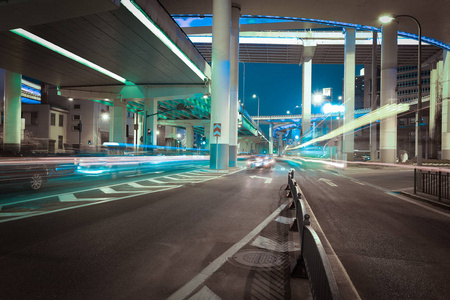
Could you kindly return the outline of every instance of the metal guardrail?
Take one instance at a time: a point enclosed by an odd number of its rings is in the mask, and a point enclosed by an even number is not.
[[[439,172],[426,171],[419,169],[414,169],[414,194],[420,192],[432,195],[438,197],[438,201],[442,201],[442,198],[449,199],[450,201],[450,173],[438,171]]]
[[[292,197],[295,208],[296,224],[301,240],[301,250],[295,267],[292,272],[292,277],[307,277],[310,283],[312,295],[316,299],[339,299],[339,292],[335,278],[329,261],[324,248],[319,237],[314,229],[310,227],[309,214],[307,214],[306,207],[299,188],[294,178],[294,169],[288,175],[288,184],[286,188],[288,192],[288,197]]]

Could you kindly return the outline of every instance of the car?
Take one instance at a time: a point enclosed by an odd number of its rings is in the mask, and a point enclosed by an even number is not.
[[[246,169],[249,170],[258,170],[256,169],[270,170],[275,165],[275,161],[273,158],[268,155],[256,155],[247,159],[246,165]]]
[[[49,171],[46,165],[40,163],[24,162],[26,163],[21,162],[19,163],[0,163],[0,186],[3,187],[20,186],[24,186],[32,190],[40,190],[44,184],[47,180],[49,175]]]

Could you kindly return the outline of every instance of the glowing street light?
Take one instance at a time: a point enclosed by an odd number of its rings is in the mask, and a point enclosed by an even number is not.
[[[313,97],[313,101],[316,105],[321,103],[323,99],[323,95],[321,94],[314,94]]]
[[[418,51],[417,74],[418,98],[417,110],[418,122],[416,122],[417,134],[417,165],[422,165],[422,136],[421,129],[419,124],[422,120],[422,95],[421,62],[421,44],[422,40],[421,35],[421,26],[419,22],[415,17],[408,15],[396,15],[392,16],[386,15],[380,17],[379,20],[382,24],[386,24],[391,22],[395,19],[403,17],[409,18],[413,20],[416,24],[418,29]]]

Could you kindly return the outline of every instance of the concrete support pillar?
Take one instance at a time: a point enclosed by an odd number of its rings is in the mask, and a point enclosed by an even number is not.
[[[390,104],[397,104],[397,94],[396,90],[397,82],[397,34],[398,22],[394,20],[388,24],[383,25],[382,30],[382,42],[381,67],[380,107]],[[395,163],[397,156],[397,115],[395,115],[390,117],[382,119],[380,122],[380,154],[381,162],[388,163]]]
[[[430,97],[429,120],[429,143],[428,158],[437,158],[437,152],[436,127],[436,121],[438,102],[442,95],[442,90],[440,86],[439,81],[442,76],[443,64],[444,62],[440,61],[436,63],[436,67],[431,70],[430,75]]]
[[[126,102],[119,99],[114,99],[110,119],[111,117],[110,126],[110,136],[109,138],[110,142],[126,143]]]
[[[213,0],[213,23],[212,34],[213,38],[212,45],[212,64],[211,87],[212,92],[211,99],[211,128],[217,123],[221,125],[221,137],[213,137],[211,134],[210,155],[210,169],[228,169],[229,165],[229,146],[230,128],[229,124],[230,100],[230,40],[231,18],[231,0]]]
[[[193,148],[194,144],[194,127],[192,125],[188,125],[184,128],[186,128],[186,133],[185,137],[186,141],[186,148]]]
[[[302,138],[306,137],[310,134],[311,122],[311,107],[312,91],[311,93],[312,85],[312,59],[310,58],[307,60],[303,61],[302,76]]]
[[[278,140],[278,156],[281,156],[282,155],[283,147],[284,149],[283,140],[283,134],[285,133],[281,132],[277,132]]]
[[[372,45],[372,61],[371,74],[372,72],[371,81],[371,101],[370,106],[373,112],[378,108],[378,75],[377,68],[378,70],[377,53],[377,32],[373,32]],[[372,161],[378,160],[377,150],[378,148],[378,139],[377,141],[378,133],[378,126],[377,122],[370,123],[370,147],[371,155],[370,157]]]
[[[344,105],[345,109],[344,116],[344,126],[345,126],[354,120],[355,100],[355,33],[355,29],[351,29],[347,28],[345,32],[345,46],[344,69]],[[354,156],[354,130],[346,131],[343,135],[343,145],[344,159],[352,161]]]
[[[204,130],[205,142],[204,149],[210,149],[210,140],[211,136],[210,131],[211,133],[210,128],[211,128],[210,124],[208,124],[204,126]]]
[[[270,123],[269,128],[269,155],[273,155],[273,141],[274,143],[273,138],[273,123]]]
[[[237,163],[238,143],[238,105],[239,83],[239,29],[240,7],[238,4],[233,4],[231,14],[231,30],[230,37],[231,35],[230,58],[230,120],[229,127],[230,125],[229,150],[229,167],[236,167]]]
[[[3,147],[4,151],[16,153],[20,152],[21,134],[21,82],[22,76],[19,74],[5,70],[4,75],[5,88],[4,89],[4,110],[3,143]]]
[[[136,150],[140,144],[141,146],[141,142],[140,139],[141,135],[139,134],[139,130],[142,124],[141,125],[140,119],[141,119],[139,114],[137,113],[134,114],[133,124],[134,142],[134,146]]]
[[[156,99],[146,99],[144,105],[144,112],[148,117],[146,118],[146,122],[144,125],[144,144],[149,145],[157,145],[157,137],[156,133],[157,127],[157,109],[158,105]],[[148,132],[149,128],[151,130],[151,134],[149,136]]]
[[[450,160],[450,52],[444,50],[443,57],[444,64],[443,67],[443,80],[442,84],[443,88],[442,103],[442,129],[441,154],[441,158],[444,159]]]

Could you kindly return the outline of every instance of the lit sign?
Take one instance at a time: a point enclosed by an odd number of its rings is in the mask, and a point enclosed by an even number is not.
[[[331,97],[331,94],[332,88],[323,88],[323,96]]]

